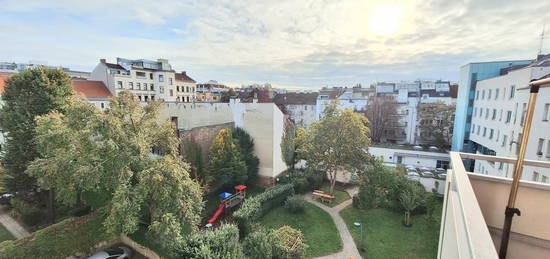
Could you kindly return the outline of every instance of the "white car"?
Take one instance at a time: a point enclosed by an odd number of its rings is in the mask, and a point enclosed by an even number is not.
[[[87,258],[90,259],[129,259],[132,254],[132,250],[129,248],[124,246],[120,246],[120,247],[111,248],[100,251],[89,257]]]
[[[420,173],[421,178],[422,177],[429,178],[434,178],[434,174],[432,172],[426,171],[424,171]]]
[[[408,172],[407,175],[409,176],[413,176],[417,177],[420,175],[416,172]]]
[[[413,149],[417,150],[421,150],[424,148],[421,146],[415,145],[417,146],[413,146]]]

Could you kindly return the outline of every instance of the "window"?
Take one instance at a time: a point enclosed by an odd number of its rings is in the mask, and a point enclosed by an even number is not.
[[[548,121],[550,119],[549,115],[550,111],[550,103],[546,103],[544,106],[543,119],[541,120],[546,121]]]
[[[141,90],[141,85],[138,81],[138,83],[136,83],[136,88],[137,90]]]
[[[499,164],[499,170],[502,170],[504,165],[504,164],[505,163],[501,162]]]
[[[487,132],[487,128],[485,126],[483,129],[483,137],[485,137]]]
[[[489,108],[486,108],[485,115],[485,119],[488,119],[489,115]]]
[[[151,97],[151,100],[155,100],[155,96],[153,94]]]
[[[502,147],[504,147],[507,143],[507,135],[503,135]]]
[[[498,87],[495,91],[495,98],[493,99],[497,100],[498,98],[500,89]]]
[[[146,73],[144,72],[136,72],[136,77],[142,77],[140,78],[146,77]]]
[[[502,121],[503,114],[503,110],[501,109],[500,108],[499,117],[499,121]]]
[[[483,108],[480,108],[479,115],[479,117],[482,117],[483,115]]]
[[[134,89],[133,84],[133,82],[129,82],[129,89]]]
[[[495,120],[496,119],[497,111],[496,109],[493,109],[492,120]]]
[[[474,108],[474,112],[473,116],[475,117],[477,114],[477,112],[478,108],[476,108],[478,107]]]
[[[476,93],[476,100],[480,99],[479,98],[479,90],[477,90]]]
[[[537,182],[539,181],[539,173],[537,172],[533,172],[532,179],[532,181]]]
[[[514,98],[515,94],[515,86],[511,86],[511,89],[509,95],[509,99],[510,99]]]
[[[140,95],[138,95],[138,100],[141,101],[142,100],[142,96]]]
[[[143,90],[147,90],[148,88],[147,83],[143,83]]]
[[[478,124],[477,129],[477,135],[481,134],[480,133],[480,127]]]
[[[474,133],[475,129],[475,124],[472,124],[471,133]]]
[[[147,102],[148,101],[148,97],[146,94],[144,97],[144,101]]]
[[[100,105],[103,110],[104,108],[104,104],[103,101]]]
[[[168,80],[169,78],[169,85],[173,85],[173,78],[169,77]]]
[[[307,104],[304,108],[306,111],[308,107],[307,108]],[[408,111],[408,110],[407,109],[407,111]]]
[[[170,96],[173,96],[173,89],[170,89],[169,92],[170,92]]]
[[[153,73],[150,73],[149,76],[150,79],[153,80]]]
[[[543,175],[542,178],[541,182],[546,183],[548,183],[548,177]]]
[[[518,138],[516,146],[516,154],[515,152],[516,156],[519,152],[520,147],[522,142],[522,133],[519,133],[518,136]]]
[[[550,140],[548,140],[546,154],[546,158],[550,158]]]
[[[490,129],[489,139],[492,139],[494,134],[494,129]]]
[[[122,81],[118,81],[117,84],[119,89],[122,89],[123,87],[123,82]]]
[[[179,86],[176,86],[176,92],[179,92],[180,90]]]
[[[485,98],[485,90],[482,90],[482,97],[481,97],[483,101]]]
[[[512,112],[513,111],[507,111],[506,119],[506,123],[510,123],[511,122]]]
[[[160,74],[159,77],[158,81],[159,79],[159,82],[164,82],[164,75]]]
[[[537,152],[537,156],[542,156],[543,154],[543,148],[545,140],[541,138],[539,138],[538,143]]]
[[[503,92],[502,97],[503,95],[503,101],[506,97],[506,88],[503,88]]]
[[[164,87],[163,86],[159,86],[159,91],[161,94],[164,93]]]
[[[155,89],[154,88],[154,84],[151,83],[150,86],[150,91],[154,91]]]
[[[492,95],[492,89],[490,89],[489,88],[488,93],[487,99],[490,100]]]
[[[449,168],[449,161],[441,160],[437,160],[436,163],[436,168],[440,168],[447,169]]]

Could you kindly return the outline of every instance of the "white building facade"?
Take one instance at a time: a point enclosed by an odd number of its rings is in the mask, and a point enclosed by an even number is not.
[[[188,96],[192,96],[194,93],[195,82],[183,72],[178,75],[176,73],[166,59],[160,59],[153,61],[141,59],[137,60],[133,60],[117,58],[117,64],[107,63],[105,59],[100,59],[100,63],[93,70],[91,76],[91,80],[101,81],[106,85],[113,95],[116,95],[123,90],[127,90],[135,94],[139,100],[145,102],[153,100],[161,100],[171,102],[186,102]],[[192,92],[181,91],[182,88],[189,89],[185,87],[191,87]]]
[[[529,98],[529,90],[517,90],[528,85],[531,80],[550,76],[550,57],[545,60],[539,60],[524,68],[510,71],[504,75],[477,82],[475,95],[470,138],[475,144],[475,153],[508,157],[517,157],[522,130],[525,123],[525,117],[527,105]],[[531,160],[550,161],[550,88],[541,88],[538,97],[533,119],[525,158]],[[474,172],[489,175],[505,177],[511,177],[514,169],[514,164],[483,161],[477,160],[474,167]],[[542,168],[537,168],[526,166],[523,171],[522,179],[537,182],[550,183],[550,170]]]

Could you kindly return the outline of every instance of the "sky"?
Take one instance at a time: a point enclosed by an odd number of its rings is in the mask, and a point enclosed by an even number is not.
[[[422,79],[437,79],[458,81],[460,66],[470,62],[534,58],[539,51],[543,26],[548,23],[547,37],[543,45],[543,52],[550,52],[550,1],[532,0],[511,1],[505,0],[422,1],[410,0],[395,1],[325,0],[218,0],[163,0],[147,1],[125,0],[0,0],[0,61],[26,62],[33,61],[46,62],[50,65],[60,65],[77,70],[91,71],[102,57],[113,63],[117,57],[136,59],[150,59],[167,58],[177,71],[184,71],[198,82],[213,80],[233,86],[255,83],[270,83],[274,86],[300,90],[315,90],[324,86],[352,86],[357,84],[368,85],[374,82]]]

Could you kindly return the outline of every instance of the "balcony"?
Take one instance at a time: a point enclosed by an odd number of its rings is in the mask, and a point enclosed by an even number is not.
[[[448,172],[442,217],[438,254],[438,258],[481,258],[485,259],[498,258],[498,251],[502,226],[504,221],[504,212],[510,191],[511,179],[471,173],[465,171],[463,159],[485,160],[495,162],[514,163],[516,159],[491,156],[451,152],[451,158],[452,168]],[[520,181],[517,199],[515,207],[521,210],[521,216],[514,216],[508,249],[507,259],[550,258],[550,185],[526,181]],[[550,168],[550,163],[530,160],[525,160],[525,165],[543,168]]]

